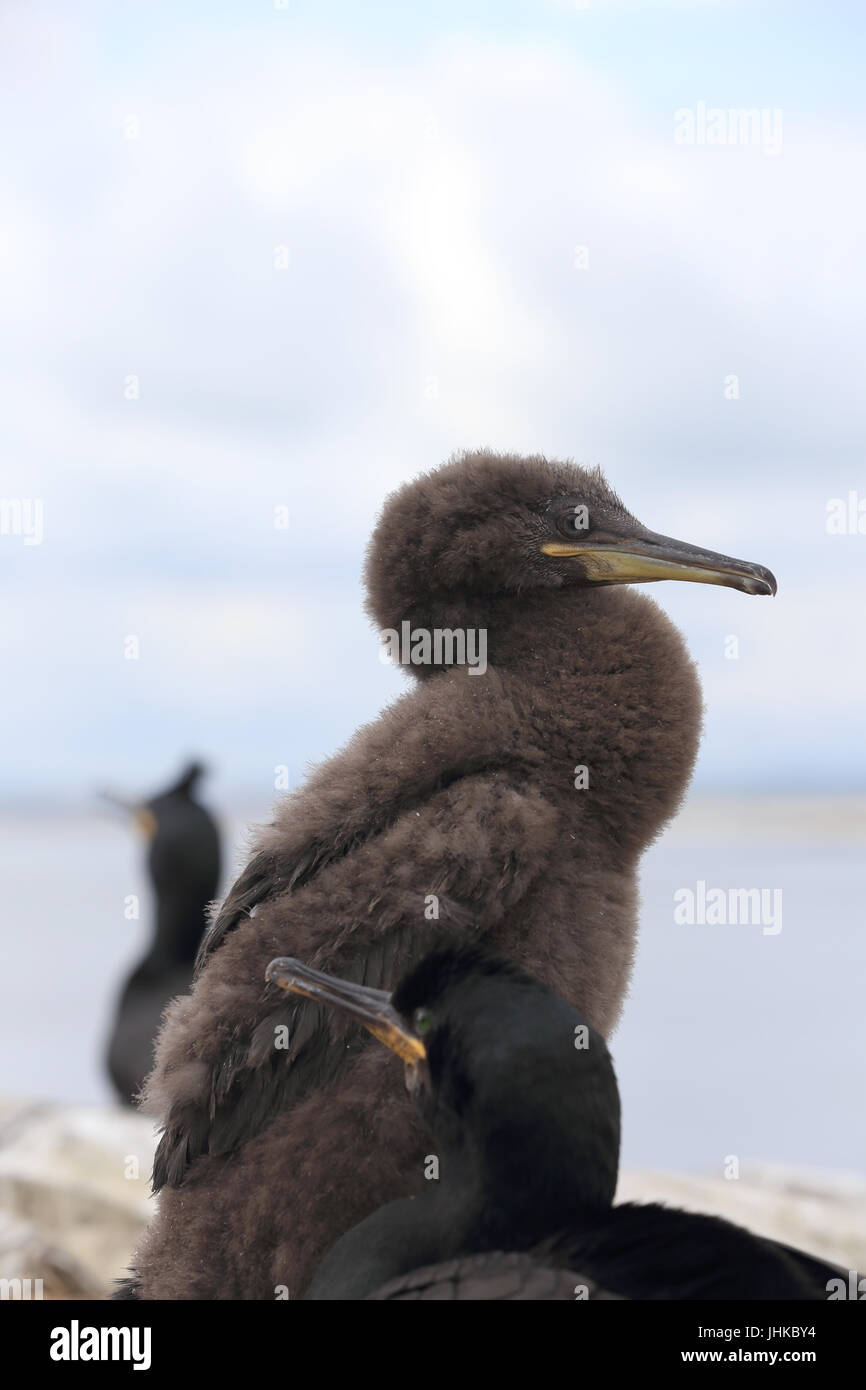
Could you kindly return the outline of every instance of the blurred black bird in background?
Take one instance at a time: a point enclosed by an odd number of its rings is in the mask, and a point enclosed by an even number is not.
[[[379,1299],[550,1300],[603,1297],[652,1300],[819,1299],[838,1269],[718,1218],[647,1204],[613,1205],[619,1166],[620,1104],[615,1073],[605,1042],[577,1010],[521,970],[478,947],[443,945],[435,949],[402,980],[392,995],[316,971],[293,959],[276,959],[267,967],[268,982],[351,1016],[405,1061],[406,1085],[431,1136],[439,1173],[418,1198],[403,1198],[383,1206],[344,1235],[326,1256],[306,1296],[311,1300]]]
[[[154,1042],[167,1002],[189,989],[195,958],[206,924],[206,909],[218,892],[220,869],[220,844],[218,828],[211,814],[193,796],[206,768],[193,761],[172,786],[141,803],[132,803],[104,792],[106,799],[130,813],[149,839],[148,868],[154,891],[156,912],[153,934],[147,953],[130,975],[120,995],[106,1056],[108,1072],[121,1101],[132,1105],[153,1065]]]

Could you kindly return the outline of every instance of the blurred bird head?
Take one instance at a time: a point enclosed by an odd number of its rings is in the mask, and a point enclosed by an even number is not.
[[[775,595],[777,581],[764,566],[710,551],[648,530],[630,513],[599,471],[535,456],[525,457],[480,451],[465,454],[403,486],[388,499],[369,545],[365,574],[370,614],[382,627],[390,628],[419,611],[448,607],[449,596],[468,598],[535,590],[656,582],[665,579],[724,585],[752,595]]]
[[[107,790],[100,791],[101,798],[115,807],[128,813],[132,818],[133,823],[149,840],[155,837],[166,812],[192,801],[199,782],[208,770],[200,761],[190,761],[183,769],[178,779],[167,788],[142,801],[134,801]]]
[[[407,1086],[418,1110],[435,1139],[443,1166],[482,1174],[486,1192],[500,1187],[514,1205],[514,1191],[532,1184],[535,1199],[543,1205],[553,1193],[576,1192],[580,1207],[610,1205],[617,1182],[620,1128],[619,1090],[606,1044],[575,1009],[522,970],[478,947],[444,945],[432,951],[390,994],[318,972],[291,958],[272,960],[265,975],[269,982],[352,1016],[404,1060]]]

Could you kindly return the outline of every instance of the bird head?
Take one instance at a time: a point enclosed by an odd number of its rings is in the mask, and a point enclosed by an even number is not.
[[[728,586],[750,594],[775,595],[776,581],[767,568],[649,531],[627,509],[599,471],[536,456],[524,457],[482,451],[463,455],[403,486],[388,499],[369,546],[365,571],[369,612],[382,627],[390,628],[419,612],[448,606],[450,595],[468,599],[511,592],[676,580]]]
[[[265,974],[268,982],[351,1015],[404,1061],[407,1087],[421,1116],[434,1138],[444,1166],[481,1169],[485,1192],[500,1189],[510,1210],[523,1200],[544,1206],[549,1198],[562,1208],[571,1193],[575,1207],[610,1205],[617,1182],[620,1125],[618,1087],[606,1043],[570,1005],[520,969],[478,947],[447,944],[434,950],[400,982],[392,994],[344,981],[285,958],[272,961]],[[533,1176],[528,1193],[518,1199],[528,1184],[527,1164]]]

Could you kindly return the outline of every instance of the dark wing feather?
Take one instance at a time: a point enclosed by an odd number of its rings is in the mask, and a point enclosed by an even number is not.
[[[818,1288],[826,1293],[830,1281],[842,1278],[847,1286],[849,1271],[822,1258],[782,1242],[770,1241],[769,1243],[791,1260],[806,1277]]]
[[[399,1301],[422,1300],[455,1301],[537,1301],[618,1300],[620,1296],[603,1290],[591,1279],[523,1252],[492,1252],[459,1258],[433,1266],[427,1266],[390,1281],[368,1297],[368,1301]]]
[[[172,1108],[154,1156],[153,1189],[179,1185],[191,1163],[202,1154],[228,1154],[314,1088],[327,1085],[370,1043],[370,1034],[360,1025],[348,1024],[310,1000],[282,1003],[258,1025],[249,1043],[238,1044],[222,1061],[212,1080],[209,1106],[181,1103]],[[403,915],[391,930],[345,960],[327,966],[343,978],[380,989],[388,988],[418,958],[419,946],[415,911]],[[459,904],[443,897],[439,904],[441,931],[467,934],[475,929],[475,916]],[[276,1027],[288,1026],[289,1047],[281,1052],[273,1048]],[[423,938],[425,950],[430,949],[434,937],[429,933]]]
[[[251,916],[258,905],[308,882],[324,867],[342,858],[367,840],[387,829],[399,817],[424,804],[428,797],[462,779],[480,772],[489,773],[505,768],[511,760],[505,755],[494,757],[487,755],[467,759],[460,769],[443,770],[415,795],[368,818],[362,830],[347,826],[335,831],[329,842],[312,839],[285,861],[271,849],[257,852],[233,885],[199,947],[194,972],[200,973],[208,957],[243,918]]]
[[[111,1300],[121,1301],[140,1300],[140,1282],[136,1273],[132,1270],[127,1277],[115,1281],[116,1287],[110,1296]]]
[[[204,936],[198,950],[195,965],[196,975],[202,969],[210,953],[218,947],[224,938],[243,918],[251,916],[257,905],[307,882],[325,865],[341,857],[354,846],[349,842],[342,845],[336,842],[333,846],[311,845],[307,853],[289,870],[283,871],[276,855],[269,851],[260,851],[253,858],[237,879],[221,907],[211,927]],[[360,836],[354,843],[361,843]]]
[[[403,696],[373,723],[359,730],[343,751],[320,765],[302,790],[290,796],[277,814],[276,822],[264,835],[259,850],[231,890],[201,946],[197,969],[233,928],[259,904],[312,879],[323,866],[343,857],[357,846],[388,829],[396,819],[424,805],[430,797],[461,779],[512,768],[523,785],[529,768],[544,764],[545,750],[528,742],[523,715],[496,670],[491,669],[482,683],[457,670],[444,673]]]
[[[339,941],[322,943],[320,954],[310,956],[310,963],[371,987],[388,988],[431,946],[431,931],[418,932],[418,902],[423,893],[432,892],[439,898],[440,928],[470,936],[486,929],[491,919],[513,910],[542,871],[558,835],[558,814],[536,790],[522,790],[519,777],[505,778],[494,772],[481,777],[449,778],[443,794],[444,828],[416,863],[424,887],[398,889],[393,883],[366,904],[365,916]],[[204,1094],[179,1096],[169,1107],[154,1163],[153,1188],[179,1184],[190,1164],[203,1154],[226,1154],[247,1141],[314,1087],[328,1084],[367,1043],[369,1035],[330,1012],[326,1019],[315,1004],[293,1004],[287,1015],[285,998],[273,999],[263,983],[261,1001],[268,1012],[252,1021],[246,1036],[239,1025],[225,1054],[212,1062]],[[349,850],[359,837],[344,827],[328,856],[311,848],[290,870],[279,868],[272,853],[255,859],[243,877],[223,920],[222,935],[252,904],[281,886],[281,893]],[[288,1051],[274,1048],[274,1028],[288,1022],[290,1034]],[[466,855],[464,827],[472,824],[480,833],[472,853]],[[391,820],[411,827],[415,820],[404,804]],[[297,852],[301,840],[296,836],[291,847]]]
[[[654,1203],[623,1203],[615,1206],[600,1219],[583,1225],[557,1247],[559,1256],[574,1266],[592,1270],[595,1279],[633,1299],[688,1301],[695,1300],[814,1300],[824,1295],[809,1271],[782,1246],[719,1217],[690,1212]]]

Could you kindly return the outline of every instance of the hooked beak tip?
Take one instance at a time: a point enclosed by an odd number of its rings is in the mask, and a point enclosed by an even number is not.
[[[276,985],[288,991],[293,978],[292,967],[293,962],[287,958],[278,958],[271,961],[268,965],[265,972],[265,983]]]

